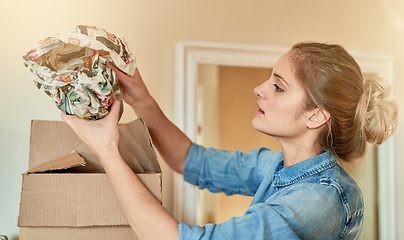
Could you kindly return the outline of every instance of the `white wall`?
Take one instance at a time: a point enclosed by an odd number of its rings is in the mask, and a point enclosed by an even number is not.
[[[174,45],[177,40],[192,40],[269,45],[289,46],[296,42],[304,40],[333,41],[340,43],[352,51],[394,55],[396,60],[395,100],[404,102],[404,96],[399,94],[404,88],[401,80],[404,76],[404,45],[404,2],[396,0],[354,1],[349,0],[331,1],[316,0],[310,1],[293,0],[279,1],[256,0],[252,1],[236,0],[209,0],[201,1],[191,0],[117,1],[93,0],[82,1],[76,0],[61,3],[49,0],[16,0],[3,1],[0,12],[0,27],[2,32],[0,42],[0,70],[2,74],[0,89],[0,95],[3,102],[0,113],[0,234],[7,234],[11,238],[18,235],[17,221],[21,179],[21,173],[27,170],[29,145],[29,128],[31,119],[60,120],[59,113],[54,105],[44,93],[36,89],[23,65],[21,56],[43,38],[68,29],[78,24],[95,25],[127,39],[131,50],[136,56],[139,67],[148,87],[170,119],[173,119],[174,79]],[[171,176],[164,164],[164,204],[170,211],[172,207],[171,198],[167,197],[171,191]],[[396,156],[402,156],[404,132],[400,127],[397,136]],[[126,122],[135,116],[127,108],[121,121]],[[399,215],[400,225],[404,225],[404,206],[399,205]],[[404,202],[404,188],[398,184],[399,201]],[[400,160],[396,169],[398,173],[404,170],[404,162]],[[404,238],[404,229],[400,228],[399,238]],[[404,176],[400,174],[400,182],[404,181]],[[399,119],[403,123],[403,115]]]

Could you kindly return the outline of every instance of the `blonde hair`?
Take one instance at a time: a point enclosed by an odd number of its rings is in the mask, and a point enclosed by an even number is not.
[[[320,108],[330,113],[330,118],[320,134],[318,141],[322,151],[328,151],[341,160],[352,161],[363,157],[366,151],[366,142],[377,144],[381,144],[393,134],[397,125],[398,107],[388,99],[390,88],[386,80],[378,77],[364,80],[359,66],[351,55],[341,45],[310,42],[303,42],[293,46],[290,52],[289,57],[292,63],[295,76],[305,91],[306,97],[305,108]]]

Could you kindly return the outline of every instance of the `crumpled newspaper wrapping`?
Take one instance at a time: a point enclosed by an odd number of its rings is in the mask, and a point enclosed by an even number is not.
[[[112,93],[119,99],[120,95],[119,88],[114,71],[105,65],[109,62],[113,62],[119,69],[128,74],[133,75],[135,71],[136,67],[135,59],[129,50],[126,41],[121,39],[99,27],[80,25],[64,33],[62,33],[39,41],[36,47],[23,56],[25,66],[31,72],[34,81],[37,87],[42,90],[53,99],[59,109],[69,115],[73,115],[90,120],[97,120],[106,116],[109,112],[112,101]]]

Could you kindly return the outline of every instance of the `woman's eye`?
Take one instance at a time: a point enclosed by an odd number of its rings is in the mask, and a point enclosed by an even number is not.
[[[278,92],[283,92],[285,91],[281,88],[275,83],[276,84],[272,84],[275,86],[275,91]]]

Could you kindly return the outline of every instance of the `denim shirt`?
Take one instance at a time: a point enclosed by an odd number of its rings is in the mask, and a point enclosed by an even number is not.
[[[184,171],[184,180],[201,188],[206,188],[213,192],[223,192],[227,195],[240,194],[254,197],[251,204],[243,216],[233,217],[221,224],[207,224],[202,227],[181,222],[178,227],[181,240],[206,239],[304,239],[361,239],[363,223],[364,204],[361,191],[355,182],[336,162],[335,157],[326,152],[286,168],[283,167],[283,153],[262,148],[250,151],[246,153],[209,149],[193,144],[188,154]]]

